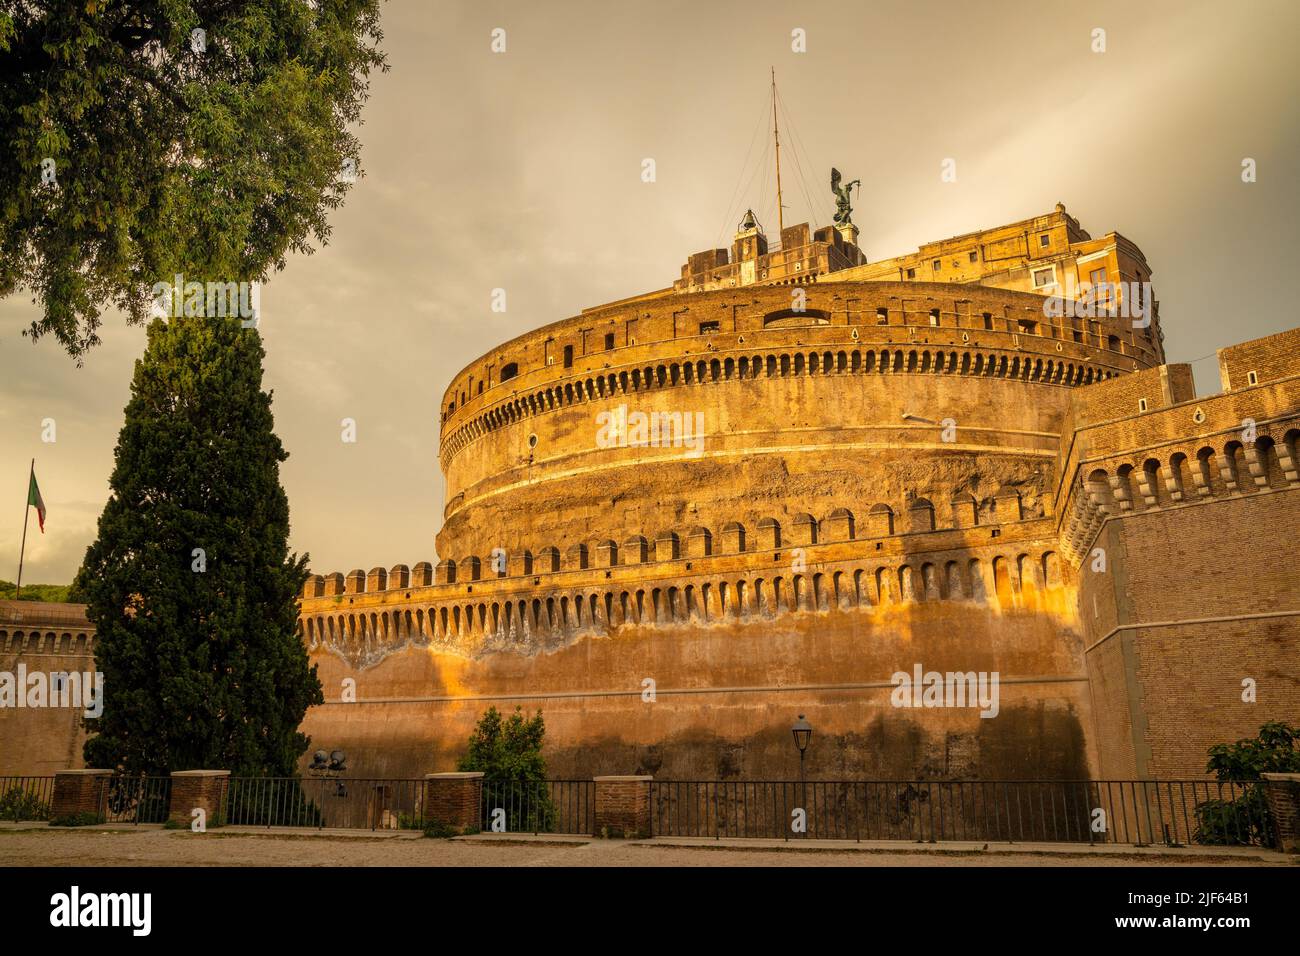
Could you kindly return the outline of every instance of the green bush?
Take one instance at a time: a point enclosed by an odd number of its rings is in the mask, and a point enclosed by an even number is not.
[[[479,720],[469,741],[468,751],[458,764],[459,772],[476,771],[484,773],[481,818],[490,830],[494,809],[505,810],[507,832],[549,832],[555,829],[558,815],[546,783],[546,767],[542,751],[545,734],[544,719],[539,709],[532,718],[524,716],[521,706],[505,719],[492,705]]]
[[[1271,722],[1262,726],[1257,738],[1240,740],[1232,744],[1220,744],[1209,748],[1207,768],[1221,782],[1246,782],[1243,791],[1233,799],[1211,799],[1198,804],[1195,809],[1197,824],[1192,840],[1203,845],[1247,845],[1276,846],[1277,837],[1268,808],[1265,787],[1260,777],[1264,773],[1300,772],[1300,728],[1281,722]]]
[[[48,820],[50,810],[49,805],[44,802],[35,794],[20,786],[14,786],[0,796],[0,819],[16,822]]]
[[[90,812],[78,812],[51,819],[48,824],[53,827],[77,827],[98,825],[104,822],[103,816]]]
[[[427,822],[423,828],[423,834],[425,838],[447,839],[460,835],[460,832],[454,827],[442,821],[435,820]]]

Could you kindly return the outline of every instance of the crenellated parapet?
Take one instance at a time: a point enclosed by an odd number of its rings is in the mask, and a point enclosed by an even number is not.
[[[1099,385],[1078,395],[1062,447],[1060,479],[1055,495],[1062,551],[1076,567],[1085,557],[1106,520],[1242,496],[1300,488],[1300,378],[1293,365],[1300,335],[1293,331],[1219,350],[1223,392],[1197,398],[1188,365],[1163,366]]]
[[[608,634],[622,627],[665,627],[768,620],[785,614],[857,611],[879,613],[921,602],[972,601],[1006,609],[1044,606],[1060,612],[1066,583],[1053,541],[1051,519],[1009,520],[1001,523],[837,539],[821,535],[821,527],[851,528],[854,516],[841,513],[818,523],[805,516],[785,530],[775,518],[760,523],[753,536],[735,522],[725,528],[719,540],[748,549],[712,548],[713,533],[701,527],[684,539],[675,532],[600,543],[594,553],[575,548],[570,562],[560,564],[557,549],[547,549],[545,566],[535,556],[513,555],[491,566],[476,558],[438,563],[431,584],[427,573],[408,577],[407,566],[311,577],[304,588],[299,627],[309,647],[333,650],[358,668],[375,664],[397,649],[414,644],[472,658],[502,650],[531,654],[595,633]],[[1012,497],[1002,497],[1005,518]]]
[[[85,605],[77,604],[2,600],[0,604],[0,656],[16,659],[40,655],[76,657],[92,657],[94,652],[94,628],[85,615]]]

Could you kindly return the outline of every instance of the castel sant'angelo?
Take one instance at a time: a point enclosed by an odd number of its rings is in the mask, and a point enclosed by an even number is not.
[[[505,342],[465,367],[441,398],[441,463],[447,495],[435,561],[312,576],[301,598],[300,628],[326,692],[303,724],[315,747],[344,748],[356,775],[401,777],[453,769],[477,718],[490,706],[544,711],[551,776],[646,773],[669,779],[786,778],[798,772],[789,726],[802,713],[816,729],[806,772],[820,778],[1076,779],[1202,776],[1208,745],[1254,735],[1263,722],[1300,716],[1300,576],[1294,559],[1300,506],[1300,330],[1219,350],[1221,393],[1197,397],[1189,365],[1167,365],[1151,267],[1136,244],[1114,231],[1093,239],[1062,206],[1035,218],[930,244],[899,258],[869,263],[852,224],[785,227],[773,243],[747,214],[729,247],[692,254],[671,287],[596,307]],[[50,668],[89,653],[94,638],[78,607],[6,606],[0,625],[0,665]],[[82,764],[74,714],[25,714],[45,728],[13,751],[0,772],[40,773]],[[901,694],[896,676],[938,672],[994,700]]]

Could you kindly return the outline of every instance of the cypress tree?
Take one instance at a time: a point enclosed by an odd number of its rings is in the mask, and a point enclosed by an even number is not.
[[[110,484],[111,493],[75,585],[84,594],[96,633],[96,666],[104,675],[104,709],[99,719],[87,720],[86,765],[153,774],[198,768],[229,769],[236,775],[289,775],[310,741],[297,729],[309,705],[323,701],[320,684],[297,631],[296,599],[306,578],[307,557],[288,553],[289,505],[279,479],[279,464],[288,457],[273,429],[271,394],[262,390],[263,351],[259,332],[230,319],[174,318],[150,323],[146,351],[136,363]]]

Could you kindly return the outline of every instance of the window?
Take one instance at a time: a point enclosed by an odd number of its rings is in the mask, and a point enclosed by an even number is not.
[[[604,337],[604,346],[605,350],[612,350],[615,346],[615,338],[614,333],[606,333]]]
[[[1033,335],[1037,334],[1037,324],[1034,320],[1020,319],[1017,322],[1019,332],[1024,334]]]
[[[941,267],[941,260],[937,259],[933,261],[932,266],[934,271],[940,271]]]
[[[1032,274],[1034,288],[1040,288],[1050,286],[1055,284],[1054,268],[1046,268],[1042,269],[1034,270]]]
[[[982,318],[983,316],[984,329],[989,331],[993,330],[993,323],[992,314],[988,312],[984,312]]]
[[[707,321],[699,323],[699,330],[700,334],[715,333],[720,331],[720,321]]]
[[[940,309],[930,309],[929,322],[930,326],[935,327],[940,326]]]
[[[886,307],[881,307],[876,310],[877,318],[877,324],[882,325],[888,325],[888,311]]]
[[[500,375],[500,381],[504,382],[517,376],[518,372],[518,364],[513,362],[507,364],[502,367]]]
[[[969,254],[969,262],[974,263],[978,262],[978,255],[977,251],[970,251]]]
[[[477,386],[477,394],[482,394],[483,390],[483,383],[484,382],[480,381]]]
[[[906,274],[908,279],[915,279],[916,275],[915,268],[908,268]]]
[[[1139,412],[1146,412],[1148,407],[1146,398],[1141,398],[1138,403],[1139,407]]]
[[[571,345],[566,345],[563,352],[564,358],[564,368],[570,368],[573,366],[573,359],[574,347]]]
[[[1040,237],[1040,247],[1044,248],[1050,246],[1050,234],[1041,234]]]
[[[1258,384],[1258,377],[1256,371],[1249,371],[1248,374],[1248,384],[1253,386]]]

